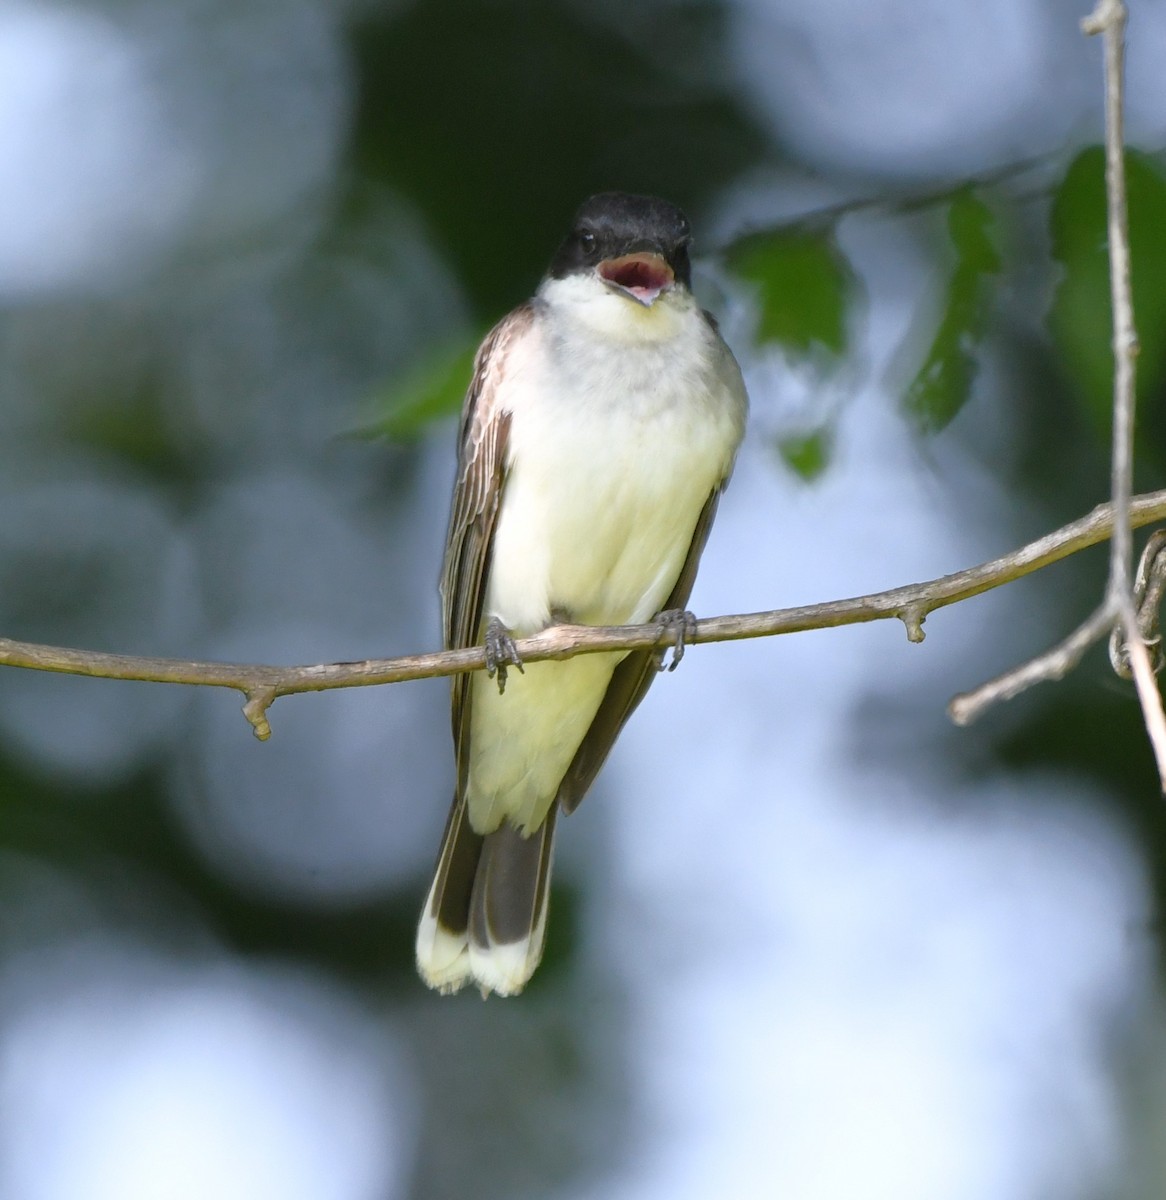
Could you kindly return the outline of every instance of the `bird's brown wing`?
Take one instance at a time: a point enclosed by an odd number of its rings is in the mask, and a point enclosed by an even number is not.
[[[597,713],[558,789],[557,802],[569,814],[578,806],[606,759],[622,727],[643,698],[658,672],[658,651],[632,651],[617,667]],[[664,610],[684,608],[691,593],[701,555],[708,537],[723,485],[713,491],[701,511],[687,556],[675,585],[664,606]]]
[[[534,311],[527,304],[510,313],[491,331],[476,354],[473,376],[464,403],[459,434],[458,473],[453,495],[441,584],[444,641],[447,648],[462,648],[478,644],[495,527],[505,483],[510,414],[504,403],[504,381],[508,357],[517,339],[529,331]],[[458,791],[461,795],[468,756],[470,674],[460,674],[453,682],[452,722],[458,767]]]

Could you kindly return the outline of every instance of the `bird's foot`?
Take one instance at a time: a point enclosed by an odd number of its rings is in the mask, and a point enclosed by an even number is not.
[[[684,655],[687,640],[695,637],[697,630],[697,619],[691,611],[680,609],[671,609],[660,612],[654,619],[661,633],[673,632],[675,636],[670,663],[666,663],[667,653],[665,648],[657,652],[657,670],[675,670]]]
[[[518,669],[521,674],[524,670],[522,660],[510,631],[497,617],[491,617],[488,623],[485,638],[486,670],[490,678],[496,678],[500,695],[504,693],[507,680],[508,666],[512,665]]]

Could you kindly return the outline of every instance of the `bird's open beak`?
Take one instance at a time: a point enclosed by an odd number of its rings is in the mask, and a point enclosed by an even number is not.
[[[674,272],[661,255],[650,252],[639,252],[601,261],[597,269],[600,278],[611,287],[629,296],[646,307],[651,305],[674,283]]]

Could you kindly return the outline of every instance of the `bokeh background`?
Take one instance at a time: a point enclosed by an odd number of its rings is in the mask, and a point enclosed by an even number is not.
[[[704,616],[831,599],[935,576],[996,555],[1083,513],[1105,496],[1109,354],[1100,160],[1101,54],[1062,0],[92,0],[0,0],[0,634],[130,653],[290,663],[395,655],[438,646],[436,589],[466,354],[492,322],[529,294],[579,200],[607,187],[659,192],[687,207],[697,229],[697,286],[740,356],[753,397],[752,423],[691,604]],[[412,973],[412,933],[453,785],[444,682],[281,699],[270,743],[254,740],[232,693],[4,671],[0,676],[0,1199],[13,1200],[389,1200],[773,1197],[795,1200],[959,1200],[1160,1196],[1166,1164],[1166,1032],[1157,919],[1166,879],[1166,821],[1135,703],[1097,651],[1069,681],[1028,694],[966,731],[947,724],[946,699],[1067,633],[1101,592],[1101,549],[930,618],[920,647],[896,623],[694,649],[642,706],[585,806],[562,828],[548,959],[521,999],[437,998]],[[1139,485],[1161,486],[1164,462],[1166,2],[1137,0],[1131,13],[1128,110],[1142,356]]]

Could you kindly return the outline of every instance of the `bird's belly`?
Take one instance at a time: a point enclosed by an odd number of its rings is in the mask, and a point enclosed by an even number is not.
[[[564,662],[545,661],[527,664],[522,675],[511,669],[504,694],[499,694],[495,681],[479,671],[472,679],[471,749],[467,785],[468,810],[472,827],[481,834],[493,831],[505,818],[528,835],[542,824],[561,782],[591,724],[622,655],[613,652],[580,656]]]
[[[715,433],[698,414],[679,412],[659,414],[649,421],[611,412],[593,423],[578,419],[513,423],[510,473],[496,531],[486,610],[520,633],[533,632],[559,617],[583,624],[635,623],[648,619],[664,604],[683,565],[700,511],[724,472],[725,458],[709,449]]]

